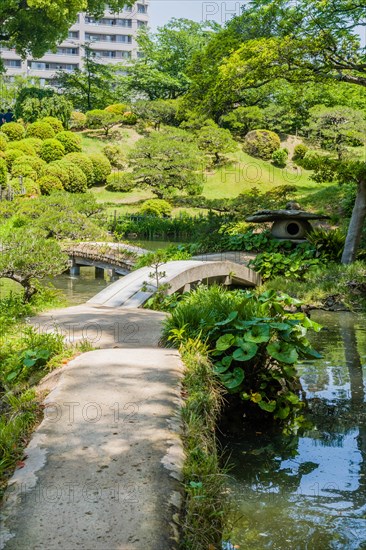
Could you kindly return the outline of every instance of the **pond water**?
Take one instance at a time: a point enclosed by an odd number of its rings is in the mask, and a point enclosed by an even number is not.
[[[366,548],[366,415],[364,382],[366,367],[366,316],[361,314],[313,312],[312,319],[322,324],[324,329],[310,338],[315,348],[322,353],[323,359],[305,362],[299,366],[304,394],[309,410],[306,416],[312,425],[299,436],[284,436],[274,431],[264,433],[252,427],[242,428],[242,420],[238,418],[238,423],[223,440],[230,453],[230,462],[233,467],[230,473],[229,490],[231,494],[232,510],[229,518],[233,525],[230,541],[242,549],[310,550]]]
[[[80,276],[72,276],[65,274],[56,277],[50,281],[54,287],[61,291],[68,305],[77,305],[85,302],[95,295],[112,282],[110,279],[95,278],[95,268],[91,267],[80,267]]]

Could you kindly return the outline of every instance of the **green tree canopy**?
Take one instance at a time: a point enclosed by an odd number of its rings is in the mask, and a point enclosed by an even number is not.
[[[197,194],[202,190],[203,178],[203,172],[205,164],[196,143],[192,140],[192,136],[183,130],[155,132],[145,139],[139,140],[130,155],[133,171],[133,177],[137,186],[149,188],[160,199],[172,197],[179,191],[189,195]]]

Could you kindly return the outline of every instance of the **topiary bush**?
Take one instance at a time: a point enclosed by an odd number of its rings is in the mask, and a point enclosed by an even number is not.
[[[129,125],[134,125],[137,123],[138,119],[137,115],[131,112],[125,112],[121,120],[122,124]]]
[[[105,110],[111,113],[118,115],[123,115],[127,110],[128,112],[128,106],[125,104],[120,103],[118,104],[113,104],[106,107]]]
[[[41,176],[43,177],[39,178],[37,182],[39,186],[42,195],[50,195],[52,192],[59,191],[63,190],[63,186],[60,180],[60,179],[53,175],[49,174],[50,175]]]
[[[93,163],[87,155],[83,153],[70,153],[66,155],[65,159],[71,162],[80,168],[85,175],[87,179],[87,184],[90,188],[94,183],[94,170]]]
[[[37,154],[33,146],[25,140],[21,140],[19,141],[15,141],[9,142],[7,149],[7,150],[12,149],[17,149],[21,151],[25,154],[31,156],[37,156]]]
[[[78,130],[82,130],[86,128],[87,124],[87,118],[85,114],[81,112],[75,111],[71,113],[70,126],[73,129]]]
[[[278,149],[280,149],[281,142],[279,136],[275,133],[271,131],[267,130],[254,130],[245,135],[243,146],[243,150],[251,156],[265,160],[269,160],[272,158],[272,154]]]
[[[297,161],[297,163],[305,169],[308,170],[315,170],[319,165],[319,161],[320,163],[321,156],[317,151],[313,150],[308,150],[302,159]]]
[[[1,127],[1,131],[7,136],[10,141],[15,141],[20,140],[24,137],[25,133],[25,130],[22,124],[14,122],[10,122],[8,123],[4,123]]]
[[[108,159],[105,155],[96,153],[97,154],[89,155],[89,157],[93,164],[94,174],[94,185],[105,185],[108,175],[111,174],[112,168],[111,170],[111,165]]]
[[[30,165],[25,162],[24,163],[20,162],[17,164],[15,164],[16,160],[13,164],[11,172],[11,176],[14,178],[21,176],[24,177],[28,177],[35,181],[37,178],[37,171]]]
[[[41,158],[48,163],[54,161],[61,159],[65,154],[65,149],[62,143],[54,138],[44,140],[41,148],[40,155]]]
[[[4,152],[4,158],[6,162],[8,170],[10,173],[12,166],[13,162],[18,158],[26,156],[25,155],[25,153],[18,149],[9,149]]]
[[[65,149],[66,154],[73,152],[82,152],[82,144],[80,136],[72,132],[68,131],[62,131],[56,135],[56,139],[62,143]]]
[[[155,216],[160,217],[169,217],[172,211],[172,207],[166,200],[160,199],[150,199],[145,201],[140,209],[140,213],[144,215]]]
[[[37,179],[40,175],[44,166],[46,165],[45,161],[36,156],[30,156],[24,155],[14,160],[12,164],[12,174],[14,170],[18,170],[18,167],[25,165],[30,166],[36,173],[36,178],[32,179]]]
[[[295,146],[294,151],[292,158],[293,161],[297,161],[303,159],[308,150],[308,148],[306,145],[302,144],[299,144]]]
[[[121,149],[118,145],[114,145],[110,144],[103,147],[103,153],[108,159],[113,167],[119,168],[123,168],[125,163],[124,162],[123,154]]]
[[[7,135],[5,133],[1,132],[0,133],[0,151],[4,151],[6,150],[9,139]]]
[[[10,179],[9,184],[17,194],[25,194],[25,196],[36,196],[40,194],[40,188],[38,183],[31,178],[27,176],[22,178],[22,181],[17,177]]]
[[[106,190],[113,192],[129,192],[135,187],[133,175],[131,173],[115,172],[110,174],[107,178]]]
[[[32,138],[34,137],[30,138],[25,138],[19,142],[30,146],[31,146],[37,155],[41,154],[40,153],[43,141],[44,140],[42,140],[38,138]]]
[[[63,167],[67,170],[69,178],[68,182],[64,187],[65,190],[71,193],[85,193],[87,189],[87,179],[85,175],[80,168],[71,162],[66,160],[56,161]]]
[[[56,134],[63,131],[64,129],[63,125],[61,121],[55,117],[51,116],[48,116],[41,119],[41,122],[45,122],[51,125],[51,126]]]
[[[6,187],[7,183],[7,165],[6,161],[2,158],[0,158],[0,187],[2,188]]]
[[[52,176],[57,178],[61,183],[64,189],[68,186],[70,182],[69,172],[63,164],[59,161],[55,161],[45,166],[44,166],[41,172],[41,177],[45,176],[50,177]]]
[[[38,138],[42,140],[53,138],[55,137],[55,133],[52,127],[49,123],[45,122],[38,121],[31,124],[27,127],[26,133],[26,137],[33,137]]]
[[[272,155],[272,161],[274,165],[280,168],[282,168],[286,167],[287,162],[288,158],[288,150],[286,149],[280,149],[282,148],[275,150]]]

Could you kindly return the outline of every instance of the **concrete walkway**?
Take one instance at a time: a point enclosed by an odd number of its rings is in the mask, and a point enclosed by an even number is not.
[[[64,367],[57,376],[49,375],[42,386],[54,387],[45,402],[45,416],[25,452],[25,467],[17,469],[10,483],[1,512],[0,549],[11,550],[171,550],[178,548],[176,519],[180,509],[181,490],[180,477],[183,455],[179,433],[180,380],[182,373],[181,359],[176,351],[156,348],[163,314],[140,311],[118,312],[78,306],[38,317],[35,321],[45,330],[50,330],[49,320],[59,324],[71,321],[104,323],[99,346],[109,348],[114,334],[114,321],[123,325],[136,323],[138,330],[135,342],[115,341],[116,349],[103,349],[83,354]]]

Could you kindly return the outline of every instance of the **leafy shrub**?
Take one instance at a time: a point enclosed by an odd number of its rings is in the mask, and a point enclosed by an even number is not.
[[[8,144],[8,146],[7,150],[12,149],[17,149],[23,152],[24,154],[29,155],[36,156],[36,152],[33,146],[25,139],[23,140],[17,141],[13,141]]]
[[[257,255],[255,259],[250,262],[249,266],[261,275],[263,280],[271,279],[278,276],[282,276],[291,279],[303,279],[305,274],[310,270],[321,266],[321,260],[314,257],[316,251],[307,245],[301,247],[299,246],[295,251],[289,254],[284,254],[280,252],[271,253],[265,252]]]
[[[113,104],[106,107],[105,110],[109,112],[117,115],[121,115],[121,116],[128,110],[128,106],[125,104],[120,104]]]
[[[24,137],[25,133],[25,130],[22,124],[14,122],[10,122],[8,123],[4,123],[1,127],[1,131],[8,137],[10,141],[15,141],[20,140]]]
[[[20,157],[19,162],[16,164],[17,161],[14,161],[12,168],[11,174],[13,178],[21,176],[26,177],[28,177],[35,181],[37,178],[37,172],[31,165],[26,163],[27,162],[21,162],[23,157]]]
[[[66,169],[68,173],[69,179],[68,183],[63,184],[65,190],[71,193],[85,193],[87,189],[87,179],[85,175],[80,168],[71,162],[66,160],[61,160],[63,161],[58,161],[60,165]]]
[[[34,137],[30,138],[24,138],[20,143],[26,144],[30,145],[37,155],[41,154],[40,153],[43,141],[44,140],[42,140],[38,138],[32,138]]]
[[[0,151],[5,151],[7,147],[7,144],[9,140],[8,136],[5,133],[1,132],[0,133]]]
[[[317,252],[320,256],[328,261],[340,261],[343,251],[346,237],[344,233],[341,229],[327,230],[320,228],[314,228],[307,236],[307,240],[315,247]]]
[[[88,155],[93,164],[94,174],[94,183],[97,185],[103,185],[106,181],[109,174],[111,174],[111,166],[109,161],[105,155],[96,153],[97,154]]]
[[[293,161],[297,161],[303,159],[306,154],[308,151],[308,147],[303,144],[299,144],[295,146],[294,151],[292,158]]]
[[[148,215],[152,216],[163,217],[170,216],[172,211],[172,207],[166,200],[160,199],[151,199],[144,202],[144,203],[140,209],[140,213],[144,215]]]
[[[65,154],[65,150],[63,145],[57,139],[51,138],[53,139],[48,139],[44,140],[42,146],[40,154],[41,158],[48,163],[54,161],[61,159]]]
[[[15,160],[16,159],[25,155],[23,152],[18,149],[9,149],[4,152],[4,158],[6,162],[9,173],[11,171],[12,165]]]
[[[40,188],[38,182],[35,182],[32,178],[28,177],[23,177],[21,183],[18,177],[10,179],[9,183],[16,193],[20,193],[25,190],[25,196],[36,196],[40,194]]]
[[[71,113],[71,117],[70,126],[73,129],[78,130],[82,130],[86,128],[87,124],[87,118],[85,114],[81,112],[75,111]]]
[[[260,158],[264,160],[270,160],[274,151],[280,148],[280,144],[281,145],[279,136],[275,133],[271,131],[267,130],[253,130],[248,133],[245,137],[243,147],[244,151],[253,157]]]
[[[104,146],[102,151],[105,156],[106,156],[113,167],[119,168],[123,168],[124,165],[122,152],[121,148],[117,145],[114,145],[110,144],[105,146]]]
[[[282,149],[280,148],[273,152],[272,156],[272,160],[274,165],[280,168],[284,168],[286,166],[288,158],[288,153],[287,149]]]
[[[107,178],[106,190],[113,192],[128,192],[132,190],[135,185],[133,175],[130,173],[124,172],[126,173],[120,172],[112,172]]]
[[[42,195],[50,195],[52,192],[57,191],[61,191],[63,190],[63,186],[60,180],[60,179],[53,175],[49,174],[50,175],[41,176],[43,177],[39,178],[37,182],[41,191]]]
[[[302,159],[297,161],[297,163],[307,170],[314,170],[319,166],[320,158],[321,160],[321,155],[316,151],[312,150],[308,150]]]
[[[81,140],[80,136],[69,131],[64,131],[56,134],[56,139],[62,143],[65,149],[66,154],[74,152],[82,152],[82,147]]]
[[[88,187],[92,186],[94,182],[94,170],[93,163],[87,155],[83,153],[70,153],[66,155],[65,159],[71,162],[80,168],[85,175],[87,179],[87,183]]]
[[[27,127],[26,133],[26,137],[33,137],[38,138],[43,140],[53,138],[55,137],[55,133],[51,125],[46,122],[37,121],[31,124]]]
[[[1,158],[0,159],[0,187],[2,188],[6,187],[7,183],[7,164],[5,160]]]
[[[56,161],[47,165],[42,169],[41,173],[41,177],[46,176],[48,177],[52,176],[57,178],[61,183],[64,189],[69,186],[70,180],[69,173],[65,166],[60,161]]]
[[[52,116],[48,116],[41,119],[40,122],[45,122],[51,125],[51,126],[56,134],[63,131],[63,125],[61,121],[57,118]]]
[[[137,115],[131,112],[125,112],[121,120],[122,124],[129,125],[134,125],[137,123],[138,119]]]
[[[213,365],[213,372],[217,375],[229,394],[238,394],[245,403],[247,412],[261,412],[265,416],[271,415],[279,421],[292,421],[295,415],[303,406],[298,396],[298,377],[294,366],[298,359],[319,357],[318,353],[311,348],[306,336],[307,329],[320,330],[319,326],[300,313],[292,314],[285,311],[288,306],[298,305],[299,302],[285,295],[278,296],[273,290],[257,295],[253,293],[238,291],[230,292],[214,286],[209,288],[202,287],[185,296],[176,306],[164,327],[164,339],[175,344],[186,344],[196,339],[206,342]]]
[[[13,164],[12,165],[12,174],[14,174],[14,170],[15,170],[20,166],[27,165],[31,167],[36,173],[36,180],[39,175],[40,175],[43,168],[45,164],[45,161],[35,156],[30,156],[24,155],[14,160]]]

